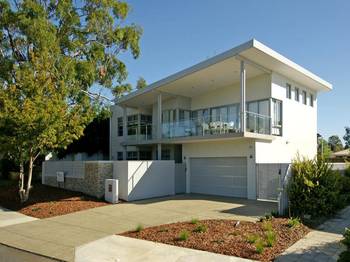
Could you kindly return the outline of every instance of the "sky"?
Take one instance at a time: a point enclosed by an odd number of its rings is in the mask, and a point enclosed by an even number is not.
[[[345,134],[344,126],[350,126],[350,0],[309,0],[305,1],[297,0],[286,1],[278,0],[178,0],[174,1],[154,0],[129,0],[132,9],[126,23],[134,23],[143,27],[143,35],[140,43],[141,55],[136,61],[128,54],[123,54],[120,58],[126,63],[129,73],[128,82],[135,84],[140,76],[144,77],[149,84],[254,38],[333,84],[333,91],[318,95],[318,132],[325,137],[335,134],[341,137]]]

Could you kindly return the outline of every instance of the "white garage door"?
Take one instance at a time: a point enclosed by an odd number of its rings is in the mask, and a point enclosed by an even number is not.
[[[192,193],[196,193],[227,196],[247,198],[247,159],[244,157],[208,157],[204,158],[190,158],[190,189]]]

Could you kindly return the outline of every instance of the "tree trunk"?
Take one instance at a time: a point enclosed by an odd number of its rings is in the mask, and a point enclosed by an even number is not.
[[[28,178],[26,187],[24,190],[24,178],[22,180],[22,186],[20,189],[20,193],[19,191],[20,197],[21,203],[22,203],[26,202],[29,198],[29,195],[31,188],[32,175],[34,158],[32,157],[30,157],[28,167]],[[24,173],[23,176],[24,177]],[[23,165],[22,166],[23,168]]]
[[[19,183],[19,194],[21,202],[23,202],[22,200],[24,196],[24,169],[22,161],[20,164],[20,168]]]

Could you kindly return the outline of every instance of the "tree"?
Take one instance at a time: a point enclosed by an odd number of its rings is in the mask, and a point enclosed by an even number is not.
[[[343,149],[343,145],[341,140],[338,135],[333,135],[329,137],[328,142],[330,149],[334,152],[335,152],[339,151]]]
[[[345,134],[343,138],[345,141],[345,148],[350,148],[350,127],[345,127]]]
[[[67,146],[82,135],[84,129],[92,120],[101,107],[99,103],[93,102],[87,94],[93,85],[113,89],[117,92],[127,76],[126,66],[118,57],[121,53],[129,51],[135,59],[140,55],[139,42],[142,32],[140,28],[134,24],[126,25],[125,20],[129,11],[129,4],[116,0],[107,0],[103,1],[91,0],[74,1],[70,0],[60,1],[44,0],[0,1],[0,151],[8,153],[20,165],[20,186],[19,193],[22,203],[28,199],[31,186],[33,163],[38,156]]]
[[[328,158],[332,152],[328,143],[321,135],[318,135],[317,139],[318,143],[317,150],[317,155],[322,158]]]
[[[138,89],[142,89],[146,87],[147,85],[146,80],[142,77],[140,77],[137,82],[136,88]]]
[[[62,149],[58,151],[58,157],[62,158],[69,154],[74,154],[84,152],[89,155],[93,155],[95,153],[101,153],[108,156],[109,152],[109,127],[110,129],[109,122],[110,112],[104,110],[97,116],[94,119],[90,124],[88,124],[84,131],[84,134],[80,138],[69,145],[66,149]]]

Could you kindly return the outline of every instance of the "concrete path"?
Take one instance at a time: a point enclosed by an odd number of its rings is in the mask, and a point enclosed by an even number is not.
[[[56,262],[59,260],[55,260],[50,258],[44,257],[31,253],[6,246],[0,244],[0,262]]]
[[[205,219],[210,219],[221,218],[254,221],[259,217],[276,209],[276,204],[272,203],[231,198],[196,195],[178,195],[173,197],[161,198],[113,205],[101,207],[52,218],[34,221],[23,224],[14,225],[0,228],[0,243],[39,254],[67,261],[73,261],[74,253],[75,248],[82,245],[107,236],[133,229],[140,223],[146,227],[156,225],[180,221],[187,221],[192,218]]]
[[[23,223],[36,220],[38,219],[32,217],[21,214],[21,213],[9,210],[2,207],[0,207],[0,227],[3,227],[16,224]]]
[[[125,261],[132,262],[141,261],[164,262],[164,261],[171,262],[209,262],[213,261],[218,262],[246,262],[253,261],[236,257],[222,255],[203,251],[179,247],[142,240],[119,236],[109,236],[77,248],[75,260],[77,262],[96,262]]]
[[[350,205],[348,207],[339,212],[334,218],[327,221],[316,230],[311,232],[305,237],[286,250],[276,261],[281,262],[292,262],[296,261],[315,262],[324,262],[337,261],[339,254],[345,250],[345,246],[340,243],[345,227],[350,227]]]

